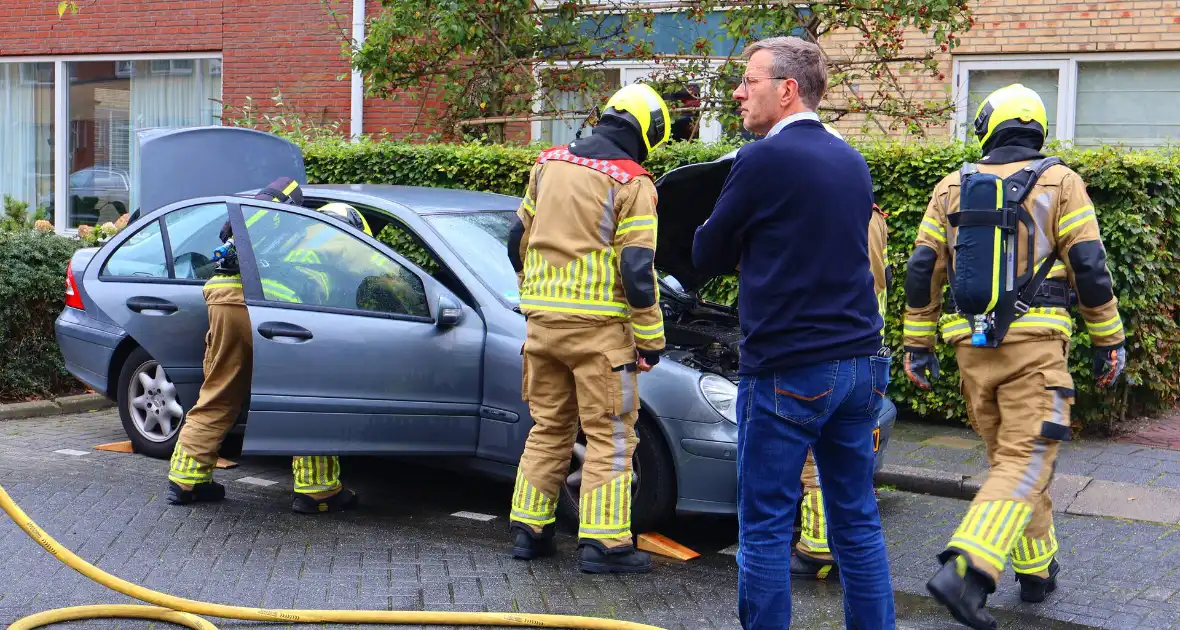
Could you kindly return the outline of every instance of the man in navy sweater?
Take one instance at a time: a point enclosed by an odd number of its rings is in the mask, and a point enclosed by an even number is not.
[[[736,93],[746,130],[768,137],[742,146],[710,219],[696,231],[693,247],[693,265],[707,274],[727,274],[740,267],[738,308],[743,337],[740,365],[738,471],[739,532],[739,613],[744,629],[789,628],[791,615],[789,571],[795,507],[800,495],[798,480],[809,446],[817,461],[829,524],[829,543],[840,566],[847,628],[874,629],[894,628],[894,600],[884,540],[873,488],[873,431],[876,409],[888,386],[890,358],[881,341],[882,318],[876,300],[868,250],[868,227],[874,203],[871,176],[861,154],[826,130],[814,112],[828,85],[823,55],[816,45],[794,37],[776,37],[751,44],[743,54],[749,63]]]

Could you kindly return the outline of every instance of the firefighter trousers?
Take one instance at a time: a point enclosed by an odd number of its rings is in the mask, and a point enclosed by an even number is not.
[[[1074,395],[1073,382],[1067,366],[1068,340],[1054,339],[1002,344],[997,348],[957,347],[956,353],[970,425],[983,438],[989,462],[987,477],[941,557],[944,562],[952,550],[965,553],[972,566],[997,581],[1010,558],[1015,573],[1048,576],[1048,566],[1058,551],[1049,488],[1054,472],[1060,439],[1068,439],[1070,411]]]
[[[248,312],[244,303],[215,303],[207,305],[209,324],[203,368],[205,377],[197,402],[187,415],[181,428],[171,461],[169,479],[186,490],[197,484],[211,481],[218,452],[225,437],[234,425],[249,392],[252,373],[252,334]],[[341,491],[338,457],[333,456],[295,456],[292,462],[295,492],[319,499],[330,497]]]
[[[800,511],[801,525],[801,536],[796,545],[796,551],[810,558],[826,562],[835,562],[828,543],[826,513],[823,502],[823,496],[813,453],[809,448],[802,472],[801,478],[803,489],[803,497]]]
[[[519,465],[512,502],[511,521],[530,526],[536,533],[555,521],[560,486],[566,482],[579,423],[586,438],[586,453],[580,476],[579,538],[597,540],[609,548],[632,544],[631,515],[632,457],[638,442],[634,427],[638,415],[637,356],[630,324],[623,322],[575,328],[547,328],[529,321],[523,355],[522,399],[528,401],[533,423]]]

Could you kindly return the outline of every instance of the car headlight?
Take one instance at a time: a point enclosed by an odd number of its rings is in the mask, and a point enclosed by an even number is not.
[[[723,377],[713,374],[704,374],[699,381],[700,391],[705,399],[713,409],[727,420],[736,425],[737,421],[736,408],[738,390],[736,385]]]

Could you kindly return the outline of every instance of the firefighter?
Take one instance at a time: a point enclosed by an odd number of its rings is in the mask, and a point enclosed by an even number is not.
[[[904,331],[905,371],[910,380],[926,391],[940,369],[934,351],[936,328],[945,342],[955,347],[970,424],[984,439],[990,467],[987,478],[939,559],[942,566],[926,587],[960,622],[977,629],[994,629],[997,623],[984,608],[1010,558],[1023,601],[1038,602],[1055,589],[1060,568],[1049,487],[1060,442],[1069,439],[1074,383],[1066,365],[1073,324],[1068,310],[1075,296],[1093,346],[1093,370],[1100,388],[1113,384],[1125,367],[1124,333],[1095,213],[1084,181],[1058,158],[1045,158],[1040,152],[1046,138],[1047,114],[1039,95],[1018,83],[993,92],[978,108],[973,126],[985,157],[944,178],[934,190],[907,267]],[[944,280],[951,285],[947,296],[942,295]]]
[[[638,411],[638,373],[657,364],[665,342],[654,267],[657,195],[652,176],[640,166],[651,150],[669,140],[670,114],[662,98],[646,84],[631,84],[611,96],[591,137],[543,151],[531,171],[526,191],[510,234],[509,255],[520,285],[520,307],[527,320],[527,336],[523,348],[522,398],[528,402],[534,423],[520,461],[511,508],[511,530],[516,532],[512,555],[525,560],[555,553],[554,526],[559,489],[565,481],[580,420],[588,444],[581,478],[579,538],[581,570],[594,573],[650,571],[651,556],[634,548],[631,529],[632,457],[638,442],[634,428]]]
[[[802,472],[803,497],[800,510],[801,526],[800,540],[796,544],[796,552],[791,561],[791,574],[797,577],[824,580],[837,574],[838,569],[828,544],[826,514],[816,466],[813,454],[809,450]],[[870,220],[868,236],[869,240],[870,265],[874,278],[875,290],[883,324],[888,285],[891,279],[891,271],[886,262],[887,231],[884,212],[875,204]],[[835,136],[844,139],[832,125],[824,124],[825,128]],[[884,336],[884,326],[880,332]]]
[[[170,504],[181,505],[199,501],[219,501],[225,497],[225,487],[212,479],[218,451],[225,436],[235,423],[248,394],[252,375],[253,339],[230,227],[227,221],[219,236],[225,245],[219,249],[217,270],[202,288],[208,311],[209,325],[203,369],[205,376],[196,405],[190,410],[181,429],[171,461],[167,498]],[[295,512],[315,514],[349,509],[357,504],[357,496],[352,490],[343,488],[339,480],[339,459],[334,456],[294,456],[292,462],[295,495],[292,507]],[[298,183],[288,178],[280,178],[254,197],[301,205],[302,195]],[[261,280],[266,299],[300,303],[299,292],[272,277]],[[302,283],[327,293],[328,287],[303,265],[294,265],[294,274],[307,276],[311,282]],[[258,210],[245,221],[250,226],[270,211]]]

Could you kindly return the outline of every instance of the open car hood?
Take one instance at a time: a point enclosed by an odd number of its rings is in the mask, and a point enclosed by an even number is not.
[[[667,172],[656,181],[658,226],[655,267],[675,277],[686,291],[696,292],[712,277],[696,271],[692,263],[692,244],[696,229],[710,217],[738,151],[735,150],[713,161],[686,165]]]
[[[306,173],[302,153],[297,145],[279,136],[251,129],[216,125],[190,128],[154,128],[137,132],[138,152],[138,217],[173,202],[196,197],[234,194],[263,187],[279,177],[289,177],[306,186]]]

